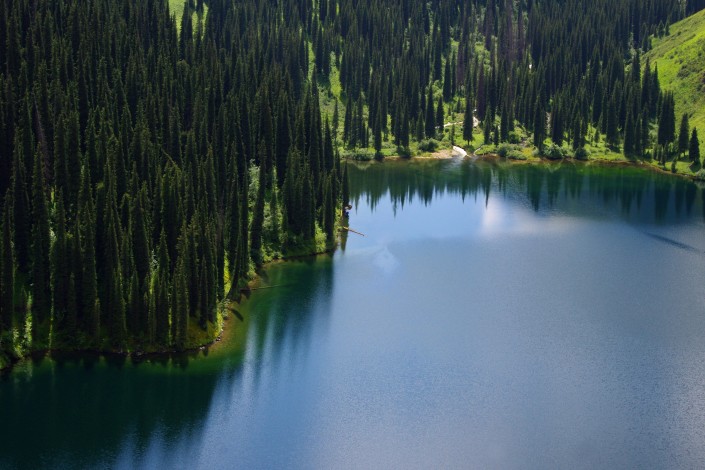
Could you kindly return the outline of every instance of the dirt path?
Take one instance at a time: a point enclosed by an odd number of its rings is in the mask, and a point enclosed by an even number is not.
[[[453,125],[462,126],[464,122],[461,121],[457,122],[453,122],[445,123],[444,125],[444,129]],[[473,123],[475,128],[479,127],[480,122],[478,118],[474,116],[473,117]]]

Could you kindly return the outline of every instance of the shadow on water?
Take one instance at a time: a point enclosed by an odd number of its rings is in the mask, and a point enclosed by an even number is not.
[[[151,360],[149,364],[134,364],[123,356],[81,355],[63,355],[34,364],[23,364],[24,371],[16,371],[2,379],[0,386],[3,453],[0,457],[0,468],[46,468],[111,466],[113,458],[128,441],[138,449],[143,450],[148,447],[155,433],[167,442],[175,440],[196,428],[208,411],[218,375],[208,374],[195,376],[177,371],[185,365],[177,359],[173,364],[176,371],[168,374],[152,373],[149,368],[166,366],[167,360]]]
[[[358,206],[363,200],[374,210],[382,198],[389,197],[394,207],[418,199],[426,205],[430,204],[435,196],[446,193],[459,194],[463,199],[467,197],[482,198],[486,205],[492,192],[506,198],[521,198],[536,212],[559,210],[569,214],[573,212],[584,214],[586,207],[592,209],[595,215],[606,212],[630,222],[643,223],[677,223],[693,217],[699,204],[704,219],[703,189],[691,181],[634,167],[623,167],[577,164],[514,165],[501,162],[467,161],[460,162],[449,160],[403,164],[392,162],[361,167],[350,165],[351,197]],[[696,195],[701,192],[700,202]]]
[[[644,234],[654,239],[683,250],[688,251],[693,253],[704,254],[704,252],[695,247],[658,234],[646,232]]]

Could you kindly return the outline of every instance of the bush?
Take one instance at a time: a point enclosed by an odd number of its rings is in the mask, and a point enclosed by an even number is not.
[[[500,157],[505,158],[507,157],[511,149],[510,148],[508,145],[501,145],[498,150],[497,152]]]
[[[438,147],[439,142],[434,139],[426,139],[428,140],[421,141],[418,146],[419,150],[423,151],[424,152],[434,152]]]
[[[370,151],[363,149],[353,149],[351,150],[347,150],[342,152],[341,156],[345,159],[349,159],[357,161],[371,161],[375,156],[375,151]]]
[[[488,155],[495,153],[496,153],[496,149],[494,145],[489,144],[487,145],[483,145],[475,151],[475,154],[479,156]]]
[[[695,174],[695,179],[696,179],[700,181],[705,181],[705,168],[701,169]]]
[[[552,144],[546,148],[543,154],[548,158],[552,160],[557,160],[562,159],[566,157],[566,153],[564,149],[554,144]]]
[[[507,153],[507,158],[514,160],[527,160],[527,157],[519,150],[513,149],[515,150],[510,150],[508,154]]]
[[[509,143],[514,144],[519,144],[521,141],[521,136],[519,133],[515,131],[511,131],[509,134]]]
[[[398,155],[404,158],[408,158],[412,157],[410,148],[407,147],[397,146],[396,150]]]
[[[583,147],[581,147],[576,150],[574,154],[574,158],[578,160],[588,160],[589,154],[587,150]]]

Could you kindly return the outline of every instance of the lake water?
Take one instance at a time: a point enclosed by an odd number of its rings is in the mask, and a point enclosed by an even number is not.
[[[702,189],[687,181],[638,169],[585,166],[505,166],[491,163],[450,161],[395,162],[350,168],[353,203],[349,226],[367,236],[349,234],[334,255],[273,265],[262,283],[274,288],[255,291],[228,321],[224,340],[204,353],[136,364],[132,360],[83,356],[23,361],[0,379],[0,468],[548,468],[705,468],[705,208]]]

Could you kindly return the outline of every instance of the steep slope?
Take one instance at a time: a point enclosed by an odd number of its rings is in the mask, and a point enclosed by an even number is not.
[[[651,60],[652,67],[657,63],[660,82],[662,89],[673,91],[676,104],[676,117],[678,121],[683,112],[688,113],[691,128],[697,126],[702,143],[705,134],[705,9],[675,24],[670,27],[670,35],[654,39],[653,49],[645,55]]]

